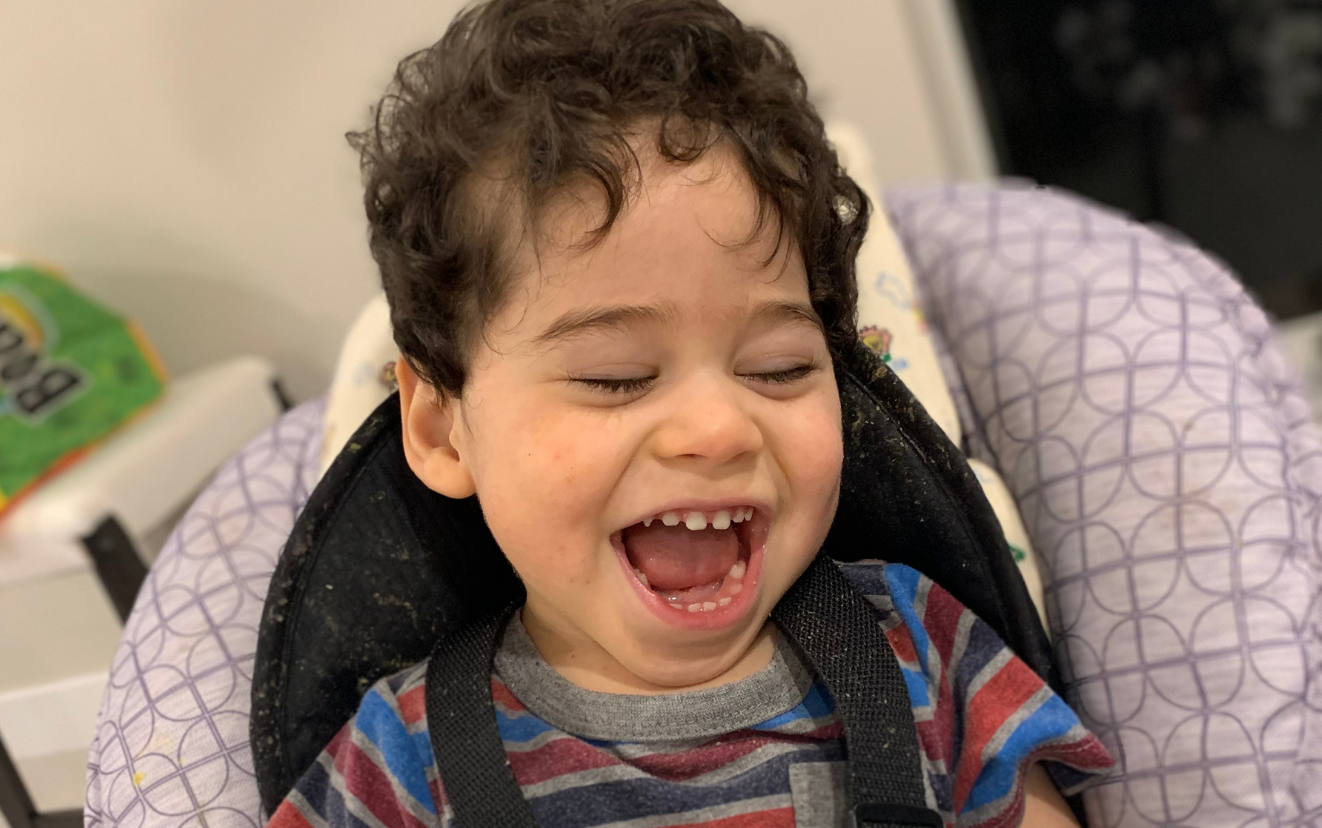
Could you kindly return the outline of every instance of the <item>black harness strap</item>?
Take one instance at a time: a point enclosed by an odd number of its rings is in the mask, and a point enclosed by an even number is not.
[[[825,555],[820,554],[772,612],[775,623],[829,688],[845,727],[849,770],[847,777],[852,819],[858,828],[912,828],[943,825],[939,815],[927,808],[916,730],[907,689],[897,661],[869,606]],[[426,675],[426,705],[431,742],[444,789],[461,828],[535,828],[536,823],[511,770],[497,726],[489,684],[497,638],[516,606],[512,603],[465,626],[439,641],[433,653]]]
[[[772,611],[772,619],[827,686],[844,725],[848,756],[847,791],[855,824],[863,828],[902,828],[944,825],[939,815],[927,807],[922,766],[910,698],[900,666],[866,599],[859,595],[826,555],[820,553]]]
[[[427,668],[425,698],[428,725],[433,752],[445,792],[461,828],[536,828],[537,824],[515,778],[498,729],[490,685],[496,643],[500,633],[518,605],[514,603],[478,618],[439,640]]]

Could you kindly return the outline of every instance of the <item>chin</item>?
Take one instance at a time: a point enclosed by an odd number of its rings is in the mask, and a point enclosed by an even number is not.
[[[644,660],[637,664],[625,664],[626,668],[645,683],[660,688],[677,691],[711,682],[727,672],[739,659],[741,653],[733,657],[719,658],[708,658],[696,660],[679,656],[665,659],[653,658]]]
[[[758,633],[767,620],[764,615],[754,629],[726,630],[716,635],[668,630],[639,637],[631,644],[629,657],[615,657],[623,667],[639,679],[648,684],[673,690],[680,690],[714,681],[738,665],[758,641]]]

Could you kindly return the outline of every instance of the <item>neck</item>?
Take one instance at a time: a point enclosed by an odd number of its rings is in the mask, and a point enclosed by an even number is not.
[[[563,635],[525,607],[521,612],[521,619],[528,634],[543,659],[564,678],[577,686],[596,692],[633,695],[659,695],[706,689],[739,681],[767,667],[775,652],[777,630],[770,620],[765,622],[743,653],[730,665],[716,667],[716,674],[698,682],[676,686],[656,683],[636,674],[591,639]]]

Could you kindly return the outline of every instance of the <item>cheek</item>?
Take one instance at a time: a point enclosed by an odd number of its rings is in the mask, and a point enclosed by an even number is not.
[[[590,490],[601,484],[603,464],[608,465],[615,450],[613,435],[610,429],[603,430],[595,423],[588,423],[583,416],[568,415],[535,418],[521,425],[520,430],[527,437],[525,455],[531,467],[529,471],[555,489],[550,494],[572,503],[581,501],[580,491],[583,486]]]
[[[789,462],[788,475],[801,495],[833,506],[838,487],[843,459],[843,448],[838,398],[832,395],[828,398],[807,401],[782,414],[782,423],[779,427],[785,449],[782,454]]]
[[[579,411],[522,418],[513,424],[512,434],[522,441],[523,467],[519,477],[540,480],[546,498],[570,510],[597,511],[601,505],[597,500],[614,486],[628,453],[618,419]]]
[[[495,538],[520,574],[529,582],[544,580],[543,573],[554,573],[558,580],[581,581],[592,576],[603,509],[621,474],[623,452],[618,426],[597,418],[588,423],[579,412],[556,413],[527,406],[482,434],[482,470],[476,482],[484,513]]]

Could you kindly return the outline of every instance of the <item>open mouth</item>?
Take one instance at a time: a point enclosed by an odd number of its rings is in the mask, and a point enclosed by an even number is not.
[[[713,509],[674,509],[660,512],[613,534],[611,541],[644,603],[665,620],[687,627],[717,627],[733,621],[750,602],[760,570],[767,523],[763,511],[751,505],[736,504]]]

